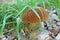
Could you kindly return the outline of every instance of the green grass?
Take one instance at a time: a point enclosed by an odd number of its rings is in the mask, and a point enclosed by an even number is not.
[[[16,27],[13,29],[15,29],[17,33],[18,39],[19,40],[21,39],[21,36],[19,34],[19,28],[22,29],[25,27],[23,26],[24,27],[20,27],[20,25],[22,22],[22,16],[24,13],[28,8],[32,9],[32,12],[33,10],[39,19],[40,17],[34,9],[35,7],[39,6],[45,8],[46,10],[48,6],[49,7],[48,10],[53,10],[50,8],[56,8],[54,9],[59,10],[60,8],[60,0],[25,0],[23,1],[19,0],[15,0],[15,1],[17,5],[14,4],[10,4],[8,5],[4,3],[2,4],[0,4],[0,37],[2,35],[4,30],[6,24],[7,25],[12,23],[16,24]],[[9,23],[9,20],[8,20],[11,16],[12,16],[13,20],[14,18],[15,20],[11,22],[11,20]],[[60,12],[58,11],[57,10],[58,14],[59,19],[60,17]],[[7,23],[7,19],[8,21]],[[40,23],[40,25],[41,25],[41,24]],[[12,30],[11,29],[11,31],[12,31]]]

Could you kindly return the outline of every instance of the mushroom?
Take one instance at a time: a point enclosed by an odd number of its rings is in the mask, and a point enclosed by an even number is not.
[[[31,9],[28,9],[26,13],[25,12],[22,18],[24,22],[29,23],[36,23],[42,21],[46,21],[48,19],[48,15],[46,11],[42,8],[41,7],[37,7],[36,9],[35,7],[36,12],[39,14],[40,18],[40,20]]]
[[[31,29],[32,29],[37,26],[35,25],[37,23],[39,24],[39,22],[43,21],[42,22],[45,22],[48,19],[48,13],[45,11],[46,10],[40,7],[37,7],[35,8],[36,12],[39,14],[40,17],[40,19],[36,15],[31,9],[29,9],[23,14],[22,18],[23,22],[27,23],[28,24],[29,23],[29,25],[32,25],[32,26],[29,26],[27,28],[31,32]],[[34,27],[32,27],[34,25]],[[25,28],[26,29],[26,28]],[[31,29],[30,28],[31,28]]]

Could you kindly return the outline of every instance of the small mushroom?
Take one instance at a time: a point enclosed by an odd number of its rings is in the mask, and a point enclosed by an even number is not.
[[[48,14],[43,8],[39,7],[38,7],[36,8],[35,9],[38,14],[39,14],[40,18],[41,19],[38,18],[34,12],[30,9],[28,9],[26,13],[23,14],[22,20],[26,23],[28,23],[32,25],[33,24],[34,26],[37,22],[38,23],[42,21],[43,22],[47,20],[48,18]]]
[[[30,33],[32,29],[36,27],[37,28],[36,24],[38,23],[38,25],[41,21],[44,22],[47,20],[48,20],[48,13],[45,11],[46,10],[40,7],[36,7],[38,8],[35,8],[36,12],[39,14],[40,18],[38,18],[34,12],[30,9],[29,9],[23,14],[22,18],[23,22],[25,22],[28,26],[24,29],[26,30],[25,33],[27,30],[28,35]],[[32,26],[31,27],[31,25],[32,25]],[[39,26],[40,26],[40,25],[39,24]],[[28,32],[28,30],[29,30],[29,31]]]

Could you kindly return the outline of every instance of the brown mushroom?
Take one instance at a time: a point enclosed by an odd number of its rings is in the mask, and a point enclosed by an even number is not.
[[[47,20],[48,18],[48,14],[43,8],[39,7],[35,8],[35,9],[38,14],[39,14],[40,18],[41,19],[38,18],[34,12],[30,9],[26,10],[28,11],[24,13],[22,18],[23,22],[32,24],[27,27],[26,26],[25,30],[26,28],[30,31],[28,32],[24,30],[24,31],[28,33],[32,31],[31,30],[35,27],[38,27],[34,25],[37,25],[35,24],[41,22],[42,21],[43,22]],[[34,27],[32,26],[31,26],[33,23]],[[37,28],[35,28],[35,29],[36,29]]]

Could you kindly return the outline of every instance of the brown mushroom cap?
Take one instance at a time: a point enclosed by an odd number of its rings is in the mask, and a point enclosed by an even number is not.
[[[28,9],[26,13],[25,12],[22,18],[23,21],[27,23],[36,23],[42,21],[46,21],[48,17],[48,16],[47,12],[42,8],[38,7],[35,9],[38,14],[39,14],[41,19],[38,18],[34,12],[30,9]]]

